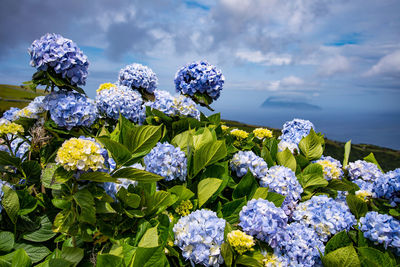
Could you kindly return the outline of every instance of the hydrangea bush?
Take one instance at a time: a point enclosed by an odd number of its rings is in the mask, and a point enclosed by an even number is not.
[[[282,134],[278,139],[266,128],[251,131],[230,127],[229,121],[223,122],[219,113],[205,117],[194,103],[207,106],[220,96],[224,81],[221,71],[205,62],[194,62],[177,71],[175,85],[180,95],[174,96],[165,91],[156,90],[157,76],[147,67],[133,63],[122,70],[117,84],[107,83],[100,85],[96,100],[90,99],[79,86],[86,81],[88,68],[87,59],[72,41],[51,33],[34,42],[30,50],[34,66],[38,69],[29,86],[45,85],[48,90],[45,96],[38,97],[22,109],[12,108],[4,113],[0,121],[0,266],[276,266],[341,266],[348,263],[352,266],[396,266],[400,264],[399,253],[400,243],[399,170],[383,171],[373,155],[349,163],[351,144],[346,143],[343,161],[324,155],[325,140],[309,120],[295,119],[284,124]]]

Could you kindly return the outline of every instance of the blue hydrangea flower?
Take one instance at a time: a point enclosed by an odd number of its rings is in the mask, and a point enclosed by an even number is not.
[[[296,145],[300,142],[302,138],[307,136],[312,128],[315,129],[314,125],[308,120],[296,119],[291,120],[293,121],[288,121],[283,125],[283,129],[281,130],[282,134],[279,138],[279,139]]]
[[[12,151],[15,156],[20,158],[20,159],[24,160],[25,158],[26,153],[28,152],[30,148],[30,144],[21,138],[17,137],[19,138],[15,138],[11,143],[11,147]],[[4,151],[10,153],[9,148],[5,145],[0,145],[0,151]]]
[[[230,167],[233,172],[236,172],[237,177],[241,177],[246,175],[248,168],[254,176],[260,179],[266,175],[268,170],[268,165],[261,157],[257,156],[254,152],[250,151],[240,151],[235,154],[230,162]]]
[[[301,198],[301,193],[304,191],[297,179],[294,172],[290,169],[286,167],[277,165],[272,167],[267,170],[267,174],[260,178],[260,185],[263,187],[268,187],[269,191],[275,192],[282,195],[286,197],[282,205],[282,209],[285,211],[286,215],[290,216],[292,212],[296,207],[298,202]]]
[[[357,160],[357,161],[349,163],[348,166],[344,167],[348,170],[348,175],[350,180],[354,180],[360,178],[364,180],[372,182],[379,178],[379,177],[383,175],[382,171],[374,164],[363,160]]]
[[[180,218],[178,222],[174,225],[173,230],[175,236],[175,240],[174,244],[178,246],[182,250],[182,254],[185,259],[189,259],[192,265],[197,264],[201,264],[205,266],[218,266],[224,262],[220,252],[221,245],[224,241],[224,231],[226,222],[224,219],[218,218],[215,212],[203,209],[201,210],[197,210],[186,216]]]
[[[183,116],[192,117],[200,120],[200,111],[196,107],[195,102],[188,97],[182,96],[173,97],[169,92],[160,90],[155,90],[154,92],[155,96],[155,100],[153,101],[146,102],[145,105],[158,110],[169,116]]]
[[[158,80],[155,73],[148,67],[137,63],[133,63],[120,70],[118,83],[127,87],[141,91],[143,90],[149,93],[153,93],[157,86]]]
[[[11,107],[11,108],[3,113],[3,117],[1,117],[9,121],[14,121],[18,119],[19,118],[18,113],[20,110],[20,109],[15,107]]]
[[[289,259],[286,255],[282,255],[276,252],[273,253],[261,250],[261,254],[265,257],[262,260],[262,266],[267,267],[288,267],[289,265]]]
[[[95,102],[82,94],[76,92],[59,90],[61,91],[51,93],[44,98],[43,103],[46,110],[50,111],[50,115],[52,120],[60,127],[66,128],[70,130],[74,127],[81,126],[90,127],[94,122],[97,118],[97,110]]]
[[[383,244],[385,248],[391,247],[395,249],[397,254],[400,255],[400,222],[389,215],[385,214],[380,214],[374,211],[366,213],[365,217],[360,218],[359,223],[360,230],[364,233],[364,237],[376,243]]]
[[[165,181],[169,181],[177,179],[181,181],[185,181],[187,174],[187,160],[185,154],[179,147],[175,147],[167,142],[163,143],[159,142],[144,158],[144,163],[147,171],[157,174],[161,176],[165,177]]]
[[[372,188],[375,196],[379,198],[385,198],[391,201],[391,205],[394,206],[398,204],[396,203],[400,203],[400,168],[397,168],[396,170],[390,171],[376,179],[373,184]]]
[[[145,112],[143,108],[142,109],[143,100],[140,94],[136,90],[132,90],[125,86],[120,85],[111,88],[98,91],[96,98],[97,107],[100,114],[113,119],[118,120],[120,113],[126,118],[136,123],[142,123],[145,118]]]
[[[330,236],[344,230],[349,230],[352,226],[356,224],[356,220],[354,216],[350,211],[347,205],[343,202],[337,201],[324,195],[314,196],[311,199],[299,204],[291,217],[296,221],[315,230],[322,241],[327,241]]]
[[[351,181],[356,184],[357,184],[360,189],[361,190],[356,191],[354,195],[358,196],[362,195],[371,197],[374,195],[373,190],[373,183],[369,182],[371,181],[366,181],[362,179],[358,179]],[[348,192],[346,191],[338,191],[337,190],[338,194],[335,200],[340,201],[346,203],[346,198],[348,194]]]
[[[2,203],[2,199],[4,195],[3,188],[3,186],[7,186],[13,189],[15,188],[7,182],[0,179],[0,213],[1,213],[3,208]]]
[[[214,66],[205,61],[191,63],[183,67],[176,73],[174,81],[175,83],[176,91],[186,95],[192,96],[196,93],[206,94],[214,100],[218,99],[224,83],[224,77],[221,72]]]
[[[298,145],[294,143],[288,142],[284,140],[281,140],[278,144],[278,151],[281,152],[287,149],[285,148],[287,148],[292,152],[290,153],[294,154],[295,150],[299,151]]]
[[[83,53],[72,40],[65,38],[58,34],[51,34],[47,33],[38,40],[34,41],[28,51],[31,57],[30,65],[44,72],[50,69],[64,78],[68,78],[72,85],[85,85],[88,72],[89,63],[86,56]]]
[[[279,233],[279,229],[287,227],[286,226],[288,218],[285,213],[282,209],[277,207],[271,202],[267,200],[261,199],[253,199],[248,201],[246,206],[243,207],[239,214],[240,218],[239,226],[241,226],[244,232],[266,242],[274,249],[281,241],[281,236]]]
[[[324,174],[324,178],[329,181],[329,180],[336,179],[341,179],[343,175],[342,165],[341,165],[340,161],[337,160],[329,156],[323,156],[318,160],[314,161],[314,163],[317,163],[321,165],[323,169]]]
[[[313,229],[306,227],[299,223],[294,222],[288,225],[285,229],[280,232],[285,236],[279,244],[279,249],[277,249],[278,253],[289,260],[288,266],[302,266],[306,267],[321,266],[321,261],[318,249],[324,254],[325,247],[322,241],[318,237],[317,233]]]

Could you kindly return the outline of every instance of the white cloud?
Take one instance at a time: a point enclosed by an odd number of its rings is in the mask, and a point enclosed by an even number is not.
[[[237,58],[250,62],[268,66],[275,65],[281,66],[282,65],[287,65],[291,63],[292,59],[291,55],[287,54],[277,54],[272,52],[270,53],[264,54],[260,51],[255,51],[243,50],[237,52],[236,55]]]
[[[306,84],[303,80],[295,76],[289,76],[280,80],[272,81],[270,81],[267,85],[267,90],[273,91],[282,90],[286,90],[293,91],[301,89],[302,90],[304,89],[302,85]]]
[[[396,50],[380,59],[370,70],[365,73],[366,76],[370,76],[382,74],[386,74],[393,75],[393,74],[398,75],[400,74],[400,50]]]
[[[342,73],[350,70],[351,66],[349,59],[341,55],[335,55],[337,56],[330,57],[323,61],[319,68],[320,68],[319,73],[320,75],[325,76],[331,76],[338,73]]]

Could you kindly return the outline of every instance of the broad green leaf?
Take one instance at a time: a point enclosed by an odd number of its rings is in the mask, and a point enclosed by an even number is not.
[[[98,137],[97,140],[101,142],[111,154],[113,158],[118,166],[123,165],[124,163],[128,161],[132,158],[132,154],[127,147],[109,138],[105,137]]]
[[[213,137],[211,131],[206,127],[205,127],[203,131],[203,133],[196,135],[193,136],[193,145],[195,150],[199,149],[202,146],[210,142],[214,142]]]
[[[149,183],[158,181],[162,179],[164,179],[164,177],[142,170],[130,167],[129,167],[118,170],[112,176],[112,177],[117,178],[124,178],[141,182],[145,183]]]
[[[4,193],[3,197],[1,201],[1,205],[2,205],[9,217],[14,224],[16,223],[19,209],[20,209],[20,205],[18,196],[16,192],[11,188],[7,186],[3,186],[2,189]]]
[[[80,180],[83,180],[97,182],[117,182],[117,179],[111,176],[107,173],[103,172],[96,171],[98,172],[90,172],[84,173],[80,176]]]
[[[322,258],[322,259],[324,266],[329,267],[357,267],[361,266],[360,261],[355,250],[353,246],[346,246],[348,247],[343,247],[331,252]]]
[[[314,163],[307,166],[300,175],[297,176],[299,181],[303,188],[304,189],[310,187],[324,187],[328,185],[328,181],[324,178],[323,170],[321,165],[317,163]]]
[[[306,158],[308,161],[317,160],[322,157],[323,151],[323,147],[324,141],[323,137],[319,136],[315,133],[313,129],[311,129],[309,135],[303,138],[302,139],[299,143],[299,147],[301,151]]]
[[[27,233],[22,236],[23,239],[34,242],[44,242],[51,239],[52,238],[56,235],[56,233],[52,231],[52,224],[49,219],[47,215],[43,215],[41,218],[40,223],[41,225],[39,229],[33,232]]]
[[[16,190],[19,199],[20,205],[20,209],[18,213],[18,215],[26,215],[34,211],[36,208],[38,204],[38,200],[29,193],[28,190],[18,190],[17,192]]]
[[[68,233],[69,228],[74,222],[74,217],[71,211],[72,210],[63,210],[57,214],[54,220],[53,226],[52,228],[54,232]]]
[[[139,247],[148,248],[157,247],[158,245],[158,238],[157,227],[153,227],[148,229],[147,230],[141,239],[138,245]]]
[[[198,149],[194,151],[193,162],[193,177],[195,176],[203,169],[207,166],[217,162],[218,161],[226,157],[227,153],[226,146],[224,141],[214,141],[216,142],[211,142],[203,145]]]
[[[155,247],[149,248],[139,247],[136,249],[136,253],[132,267],[152,267],[156,266],[163,267],[169,266],[168,261],[165,256],[164,248],[160,246],[159,247]]]
[[[180,147],[182,151],[186,152],[188,146],[193,146],[193,135],[195,131],[193,130],[188,130],[177,135],[172,139],[171,144],[177,147]]]
[[[388,256],[388,254],[382,252],[376,249],[369,247],[359,247],[358,250],[360,257],[361,262],[363,266],[380,267],[382,266],[387,267],[392,267],[396,266],[396,261]]]
[[[125,188],[122,188],[118,191],[117,196],[120,199],[128,206],[135,209],[139,207],[141,201],[141,197],[138,195],[133,193],[129,193]]]
[[[39,183],[40,179],[41,172],[41,168],[39,162],[37,161],[31,161],[25,160],[21,165],[22,168],[26,176],[27,182],[30,183]]]
[[[68,171],[64,169],[64,168],[60,166],[55,171],[53,177],[54,182],[60,184],[62,184],[66,182],[72,178],[74,173],[72,171]]]
[[[342,247],[345,247],[351,244],[352,243],[346,231],[343,231],[338,233],[331,238],[326,245],[325,250],[325,255],[329,254],[330,252]]]
[[[208,116],[208,120],[212,123],[216,125],[220,124],[221,120],[221,114],[219,113],[214,113],[216,114],[211,114],[213,115]]]
[[[0,233],[0,251],[3,252],[8,252],[12,250],[14,245],[14,234],[10,232],[3,231],[1,232]]]
[[[363,159],[366,161],[374,164],[383,172],[384,172],[383,170],[377,161],[373,153],[371,152],[371,153]]]
[[[344,147],[344,152],[343,167],[346,167],[348,165],[349,155],[350,157],[351,145],[351,140],[347,141]]]
[[[55,172],[59,166],[55,163],[48,163],[44,169],[42,170],[41,177],[41,181],[44,187],[53,189],[60,190],[61,188],[61,184],[56,183],[54,179],[53,181],[53,177]]]
[[[267,200],[275,204],[276,207],[281,207],[282,204],[285,199],[285,196],[282,195],[274,192],[268,192],[266,199]]]
[[[93,225],[96,223],[96,211],[95,206],[94,199],[92,195],[88,189],[84,188],[84,189],[77,191],[73,196],[74,199],[81,209],[81,211],[79,215],[79,221],[82,222],[86,222]]]
[[[95,202],[96,208],[96,213],[99,214],[105,214],[116,213],[116,212],[108,202],[104,201],[97,201]]]
[[[21,249],[16,250],[12,260],[12,267],[28,267],[32,265],[32,261],[31,260],[27,253],[23,250],[25,249],[19,248]]]
[[[350,210],[355,216],[358,220],[361,217],[365,216],[365,215],[368,211],[368,207],[366,203],[366,202],[354,195],[350,194],[346,197],[346,201],[350,209]]]
[[[205,203],[206,203],[208,199],[212,197],[212,196],[218,189],[222,183],[223,182],[221,179],[213,178],[208,178],[201,180],[198,185],[198,191],[199,207],[200,207]]]
[[[270,151],[269,152],[268,148],[267,148],[263,146],[261,152],[261,156],[265,161],[267,163],[268,167],[271,167],[275,165],[274,159],[273,161]]]
[[[162,125],[158,126],[147,125],[143,126],[137,126],[133,128],[124,135],[123,143],[133,155],[132,156],[133,158],[140,157],[149,153],[151,149],[155,146],[160,139],[162,134]]]
[[[151,198],[145,200],[149,201],[147,202],[148,208],[148,209],[144,211],[148,214],[150,214],[154,213],[158,214],[163,211],[167,208],[175,203],[178,198],[177,196],[168,192],[160,190],[155,193]]]
[[[296,160],[295,158],[288,148],[285,149],[285,150],[281,152],[277,152],[277,160],[279,165],[284,166],[289,168],[294,172],[296,172]]]
[[[17,167],[20,165],[21,161],[18,157],[14,157],[9,154],[9,153],[4,151],[0,151],[0,165],[9,165]]]
[[[80,248],[74,247],[63,247],[61,253],[61,258],[68,261],[69,262],[73,263],[74,265],[77,264],[83,259],[84,255],[84,250]]]
[[[222,207],[221,211],[224,219],[228,222],[232,224],[233,224],[237,223],[239,216],[239,212],[241,211],[242,207],[246,205],[247,201],[247,197],[243,197],[239,199],[238,199],[225,203]]]
[[[252,199],[266,199],[268,195],[268,188],[264,187],[260,187],[258,188],[257,188],[253,196],[252,195]]]
[[[354,190],[357,191],[357,185],[349,181],[335,179],[331,179],[333,180],[330,180],[328,185],[327,187],[335,190],[344,191],[350,191]]]
[[[56,207],[60,209],[70,209],[71,207],[71,202],[70,200],[62,199],[58,199],[54,198],[51,200],[53,205]]]
[[[177,185],[173,187],[169,189],[168,188],[168,193],[169,192],[178,196],[177,203],[181,202],[181,201],[190,199],[191,198],[195,195],[194,194],[191,190],[187,189],[185,186],[179,185]]]
[[[239,183],[236,187],[232,194],[232,199],[237,199],[241,198],[245,196],[249,198],[250,199],[256,191],[257,187],[258,189],[258,184],[251,172],[248,170],[246,175],[242,177]]]
[[[245,266],[254,267],[263,267],[263,266],[258,260],[246,255],[239,255],[236,260],[235,263],[236,264],[240,264]]]
[[[43,267],[73,267],[73,264],[70,262],[64,259],[58,258],[53,258],[47,261],[48,265],[44,265]],[[40,267],[42,267],[41,265]]]
[[[224,242],[221,246],[221,254],[227,267],[228,267],[232,266],[233,256],[233,252],[231,247],[228,242]]]
[[[21,248],[26,252],[34,264],[40,261],[52,252],[45,246],[40,244],[16,243],[14,248],[17,250]]]
[[[125,267],[125,265],[123,262],[123,258],[110,254],[97,254],[97,258],[96,265],[98,267],[105,267],[109,266],[116,267]]]

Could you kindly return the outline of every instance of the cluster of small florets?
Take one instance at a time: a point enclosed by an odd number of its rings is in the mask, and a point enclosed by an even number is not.
[[[90,127],[94,122],[97,118],[97,108],[95,102],[82,94],[76,92],[59,90],[61,91],[51,93],[44,98],[43,103],[44,108],[50,112],[51,119],[60,127],[66,128],[70,130],[74,127],[81,126]]]
[[[246,174],[248,169],[249,169],[254,176],[260,179],[267,174],[268,166],[266,162],[262,158],[258,156],[252,151],[240,151],[235,154],[230,162],[230,167],[233,172],[235,172],[238,177],[242,177]]]
[[[246,252],[247,251],[251,251],[255,249],[251,248],[255,245],[255,242],[253,237],[239,230],[235,230],[227,234],[227,239],[230,245],[240,254],[242,254]]]
[[[285,229],[281,231],[281,234],[285,236],[282,241],[279,245],[279,249],[277,249],[278,254],[282,254],[282,257],[288,259],[288,264],[283,266],[302,266],[306,267],[319,266],[321,265],[321,261],[319,251],[324,254],[325,247],[322,241],[318,237],[317,233],[313,229],[306,227],[299,223],[294,222],[288,225]]]
[[[396,170],[390,171],[376,179],[374,182],[372,187],[374,195],[379,198],[385,198],[391,201],[391,205],[394,206],[398,204],[396,203],[400,203],[400,168],[397,168]]]
[[[314,196],[311,199],[299,204],[294,212],[292,218],[296,221],[315,230],[322,241],[327,241],[330,236],[344,230],[349,230],[357,222],[354,216],[350,211],[347,205],[343,202],[337,201],[324,195]]]
[[[19,124],[9,121],[5,119],[1,119],[0,122],[0,135],[13,135],[22,134],[24,131],[24,127]]]
[[[1,213],[3,208],[2,203],[2,199],[4,195],[3,188],[3,186],[7,186],[13,189],[13,186],[11,185],[7,182],[0,179],[0,213]]]
[[[11,141],[11,149],[14,156],[21,158],[19,159],[24,159],[24,157],[29,150],[30,148],[30,144],[21,138],[18,137]],[[10,153],[10,151],[8,147],[6,145],[2,144],[0,146],[0,151],[4,151]]]
[[[169,116],[185,116],[192,117],[198,119],[200,118],[200,111],[196,108],[196,104],[189,97],[181,96],[173,97],[169,92],[160,90],[154,90],[155,100],[153,101],[146,102],[145,105],[158,110]]]
[[[318,160],[313,163],[318,163],[323,168],[324,176],[325,180],[340,179],[343,175],[342,166],[340,162],[337,160],[329,156],[323,156]]]
[[[163,143],[158,143],[144,158],[144,163],[146,167],[146,171],[148,171],[159,175],[165,177],[165,181],[169,181],[177,179],[181,181],[185,181],[187,173],[187,160],[185,154],[179,147],[175,147],[167,142]]]
[[[102,153],[102,149],[100,145],[93,141],[80,138],[71,138],[63,143],[61,147],[58,151],[55,161],[62,166],[68,171],[75,170],[86,171],[91,170],[96,171],[105,167],[105,159]]]
[[[271,138],[272,136],[272,131],[268,130],[270,129],[262,128],[257,128],[253,130],[254,136],[258,138],[258,139]]]
[[[273,253],[265,251],[261,251],[261,252],[264,257],[261,261],[262,262],[262,266],[267,267],[285,267],[289,266],[289,262],[288,258],[276,253]]]
[[[20,109],[15,107],[11,107],[11,108],[3,113],[2,119],[4,119],[10,121],[14,121],[18,119],[19,118],[18,113],[20,110]]]
[[[364,237],[376,243],[383,244],[386,248],[391,247],[395,249],[398,255],[400,255],[400,222],[389,215],[385,214],[380,214],[374,211],[366,213],[365,217],[360,218],[359,224],[360,230],[364,233]]]
[[[372,182],[379,178],[379,177],[383,175],[382,171],[374,164],[363,160],[357,160],[357,161],[349,163],[346,167],[348,171],[348,175],[350,180],[361,179]]]
[[[267,174],[260,178],[260,185],[263,187],[268,187],[269,191],[275,192],[282,195],[286,197],[282,205],[282,208],[285,212],[289,217],[296,206],[299,199],[301,199],[301,194],[303,191],[303,189],[298,181],[294,172],[290,169],[286,167],[282,166],[273,166],[267,170]]]
[[[65,38],[58,34],[46,34],[39,39],[34,41],[28,51],[31,57],[31,65],[41,71],[47,71],[50,69],[64,78],[68,78],[73,85],[84,85],[88,74],[88,69],[89,63],[86,56],[82,52],[72,40]]]
[[[294,119],[294,120],[286,122],[283,126],[282,133],[282,135],[278,138],[289,143],[295,144],[298,145],[302,138],[307,136],[312,128],[315,129],[314,125],[309,121],[307,120],[298,119]]]
[[[222,90],[224,82],[224,77],[221,72],[214,66],[205,61],[198,62],[194,62],[183,67],[176,73],[174,81],[177,92],[179,92],[185,95],[193,96],[197,93],[206,94],[214,100],[220,97],[220,91]]]
[[[191,201],[189,200],[184,200],[176,207],[175,211],[176,213],[182,216],[186,216],[190,214],[190,212],[193,208],[193,205]]]
[[[117,87],[118,86],[112,83],[102,83],[97,90],[96,89],[97,94],[101,92],[103,90],[109,90],[109,89]]]
[[[182,254],[185,259],[189,259],[192,264],[201,264],[205,266],[218,266],[224,262],[220,252],[221,246],[224,240],[224,232],[226,221],[223,219],[218,218],[215,212],[203,209],[191,213],[187,216],[181,217],[178,222],[174,225],[173,230],[175,236],[175,240],[174,244],[178,246],[182,250]]]
[[[273,248],[274,248],[280,243],[282,235],[279,233],[279,229],[285,228],[287,224],[288,218],[285,213],[282,209],[277,207],[271,202],[267,200],[261,199],[251,199],[242,209],[239,214],[240,218],[239,226],[241,226],[244,232],[266,242]]]
[[[240,140],[243,139],[247,138],[249,134],[246,131],[238,129],[232,129],[230,132],[230,134]]]
[[[118,79],[119,84],[141,91],[143,90],[149,93],[153,93],[157,86],[158,80],[155,73],[148,67],[137,63],[133,63],[120,70],[119,75],[119,81]]]
[[[40,114],[46,111],[45,110],[43,103],[45,96],[39,96],[29,103],[30,104],[17,112],[19,113],[15,114],[19,117],[23,117],[35,119],[38,119]]]
[[[145,116],[145,112],[143,108],[142,109],[143,100],[140,94],[135,90],[133,90],[125,86],[120,85],[112,87],[98,91],[96,98],[97,107],[100,114],[113,119],[118,120],[120,114],[133,122],[138,123],[143,123]]]
[[[294,143],[289,142],[282,140],[278,143],[278,151],[281,152],[287,149],[293,154],[296,152],[294,151],[299,151],[298,145]]]

